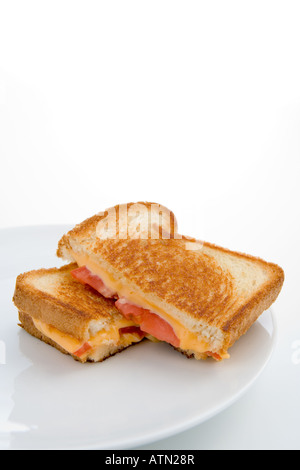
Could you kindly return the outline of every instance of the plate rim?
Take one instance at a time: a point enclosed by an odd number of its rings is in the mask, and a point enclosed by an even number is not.
[[[249,382],[227,401],[204,414],[202,413],[201,417],[191,419],[181,425],[173,426],[170,431],[166,430],[159,432],[159,438],[156,431],[155,436],[150,433],[146,436],[136,440],[132,445],[132,441],[128,447],[125,440],[121,446],[116,449],[128,449],[133,446],[136,447],[157,442],[157,441],[171,437],[182,432],[188,431],[205,422],[229,408],[247,393],[255,383],[269,363],[274,353],[278,339],[278,335],[277,320],[273,310],[270,308],[262,314],[268,313],[270,315],[272,322],[272,339],[269,351],[264,363],[260,367],[259,369]],[[95,447],[87,445],[79,448],[83,450],[90,450],[95,449]],[[109,447],[110,450],[116,447]]]

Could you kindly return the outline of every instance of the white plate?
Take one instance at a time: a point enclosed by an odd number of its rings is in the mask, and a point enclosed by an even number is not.
[[[27,334],[17,326],[17,311],[12,302],[15,279],[20,272],[38,268],[58,266],[62,264],[55,256],[57,241],[68,228],[63,226],[40,226],[0,230],[0,303],[1,307],[0,324],[0,449],[126,449],[156,441],[192,427],[219,413],[238,399],[256,380],[269,360],[275,341],[275,328],[271,311],[265,312],[260,319],[250,330],[231,350],[231,359],[221,363],[188,359],[165,344],[141,343],[99,364],[81,364]]]

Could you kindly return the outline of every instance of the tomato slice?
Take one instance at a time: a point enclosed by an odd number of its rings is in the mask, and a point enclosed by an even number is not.
[[[72,277],[79,281],[79,282],[83,284],[87,284],[96,290],[105,297],[109,298],[114,297],[115,293],[110,289],[106,286],[100,277],[92,273],[86,266],[82,266],[72,271],[71,272]]]
[[[118,300],[117,300],[115,304],[115,305],[118,309],[123,315],[126,319],[134,321],[135,323],[139,323],[141,322],[144,315],[147,310],[129,303],[122,298]]]
[[[171,344],[175,347],[180,347],[180,342],[173,329],[170,324],[163,319],[158,315],[154,313],[149,310],[131,304],[124,299],[120,299],[114,304],[118,309],[126,318],[131,320],[138,324],[140,328],[143,332],[147,333],[153,336],[159,340],[167,342]]]
[[[147,311],[147,314],[145,314],[141,323],[140,328],[153,336],[161,341],[165,341],[171,344],[175,347],[180,347],[180,342],[173,329],[169,323],[153,312]]]
[[[73,355],[78,356],[76,357],[80,357],[89,350],[92,349],[91,345],[87,342],[85,343],[84,343],[82,347],[73,353]]]
[[[208,355],[206,356],[210,356],[214,358],[215,360],[220,361],[222,360],[222,358],[219,354],[211,352],[212,351],[207,351],[204,353]]]
[[[129,327],[124,327],[119,329],[120,334],[129,334],[133,333],[134,334],[138,334],[142,339],[145,335],[145,333],[137,326],[127,326]]]

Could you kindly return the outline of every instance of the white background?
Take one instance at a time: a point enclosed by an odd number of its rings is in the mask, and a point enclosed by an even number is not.
[[[250,253],[280,264],[286,271],[286,281],[283,291],[274,308],[279,328],[278,348],[263,376],[239,402],[217,417],[193,430],[156,444],[151,448],[300,448],[299,428],[300,416],[299,388],[300,364],[296,361],[293,347],[300,338],[299,286],[300,112],[300,3],[296,1],[223,1],[63,0],[0,0],[0,148],[1,170],[0,199],[0,227],[55,223],[74,223],[117,203],[146,200],[165,204],[177,214],[180,231],[237,250]]]

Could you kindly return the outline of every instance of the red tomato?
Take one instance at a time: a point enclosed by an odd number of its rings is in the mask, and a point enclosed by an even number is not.
[[[127,326],[129,327],[124,327],[119,329],[120,334],[132,333],[137,334],[142,338],[146,335],[145,334],[138,326]]]
[[[82,347],[72,354],[78,357],[82,356],[84,353],[91,349],[91,347],[89,343],[88,342],[84,343]]]
[[[120,299],[116,301],[115,305],[118,309],[123,315],[126,319],[134,321],[137,323],[141,322],[145,312],[147,312],[147,310],[124,301],[124,299]]]
[[[206,353],[209,356],[213,357],[215,360],[220,361],[222,360],[222,358],[219,354],[211,352],[212,351],[206,351],[205,355]]]
[[[139,324],[141,330],[153,336],[159,340],[167,342],[171,344],[175,347],[180,347],[180,342],[173,329],[170,324],[163,319],[159,316],[149,310],[136,306],[124,301],[124,299],[119,299],[115,304],[118,309],[126,318],[131,320]]]
[[[107,287],[99,276],[93,274],[86,266],[82,266],[82,267],[76,269],[72,271],[71,270],[71,275],[81,283],[83,284],[87,284],[96,290],[105,297],[109,298],[114,296],[116,294],[112,290]]]

